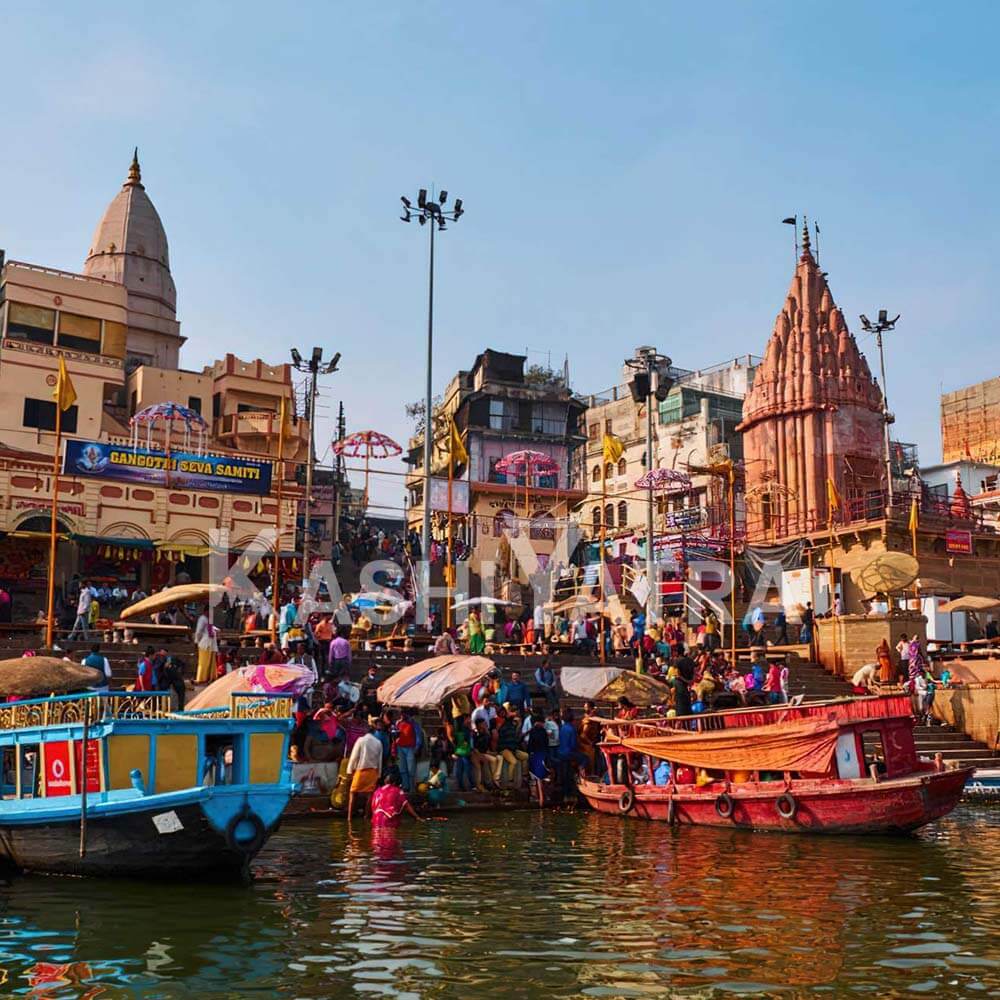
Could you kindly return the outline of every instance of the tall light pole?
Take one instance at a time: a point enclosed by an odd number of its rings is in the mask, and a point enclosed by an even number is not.
[[[309,440],[306,467],[303,543],[303,581],[308,580],[310,551],[310,508],[312,500],[313,471],[315,459],[315,408],[317,392],[317,382],[319,375],[327,375],[336,371],[341,355],[338,351],[327,364],[322,364],[323,348],[314,346],[309,360],[304,359],[296,348],[291,349],[293,366],[297,371],[309,373],[310,379],[307,403],[307,418],[309,422]]]
[[[894,501],[894,492],[891,455],[890,426],[895,420],[888,407],[885,363],[883,345],[883,334],[892,331],[899,318],[899,314],[890,321],[886,309],[879,309],[877,322],[873,324],[863,313],[860,318],[863,329],[867,332],[875,334],[880,358],[881,385],[883,400],[884,446],[886,471],[887,505],[891,511]]]
[[[425,595],[429,590],[429,559],[431,524],[430,482],[433,428],[433,385],[432,378],[434,279],[434,253],[435,231],[445,231],[447,221],[457,222],[464,213],[462,199],[456,199],[451,210],[444,209],[448,196],[447,191],[441,191],[436,202],[427,200],[427,189],[419,189],[416,206],[405,196],[401,196],[403,207],[402,222],[410,223],[415,216],[422,227],[429,223],[429,274],[425,405],[423,455],[424,482],[423,487],[423,512],[421,538],[421,558],[425,568],[422,584]]]
[[[665,399],[674,381],[670,373],[671,359],[658,353],[654,347],[643,346],[636,349],[635,356],[624,361],[635,373],[629,385],[635,403],[646,402],[646,445],[645,464],[647,473],[652,472],[654,459],[653,444],[653,399]],[[646,506],[646,578],[649,589],[646,605],[647,626],[652,623],[659,603],[658,583],[655,572],[654,543],[654,518],[653,491],[651,486],[647,493]]]

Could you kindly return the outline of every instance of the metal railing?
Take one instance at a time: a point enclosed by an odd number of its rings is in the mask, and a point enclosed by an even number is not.
[[[89,723],[128,718],[157,719],[166,718],[170,711],[170,695],[164,692],[92,692],[18,701],[0,705],[0,729],[4,730],[83,723],[86,711]]]

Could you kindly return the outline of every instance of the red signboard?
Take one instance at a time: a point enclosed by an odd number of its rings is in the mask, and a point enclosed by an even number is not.
[[[87,762],[86,773],[87,779],[86,786],[87,792],[101,792],[100,776],[101,772],[100,761],[100,744],[98,740],[90,739],[87,743]],[[82,752],[82,740],[74,743],[77,781],[81,785],[81,777],[83,769],[81,764]]]
[[[47,743],[43,745],[45,765],[44,769],[45,783],[45,792],[47,797],[67,795],[72,793],[70,758],[70,745],[67,741]]]
[[[972,536],[971,531],[960,529],[948,529],[945,537],[946,545],[946,551],[950,553],[961,554],[973,554]]]
[[[70,763],[72,750],[78,786],[82,772],[82,741],[61,741],[44,744],[45,774],[46,796],[51,797],[72,794],[73,790]],[[87,749],[87,792],[97,792],[101,791],[100,772],[100,745],[98,740],[88,740]]]

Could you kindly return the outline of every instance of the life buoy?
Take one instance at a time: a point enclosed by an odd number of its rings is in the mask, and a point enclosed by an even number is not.
[[[727,793],[721,793],[715,801],[715,808],[718,815],[722,818],[730,818],[733,814],[734,805],[732,797]]]
[[[791,793],[785,792],[776,799],[776,808],[779,815],[784,819],[791,819],[795,817],[797,810],[797,801]]]
[[[266,829],[261,819],[247,807],[241,813],[233,816],[226,827],[225,836],[227,845],[231,850],[251,856],[256,854],[261,848],[266,838]]]
[[[618,801],[618,808],[621,813],[625,814],[631,811],[635,805],[635,796],[634,791],[630,788],[626,788],[621,794]]]

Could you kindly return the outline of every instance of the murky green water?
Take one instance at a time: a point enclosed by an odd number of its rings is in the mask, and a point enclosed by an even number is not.
[[[343,823],[288,824],[257,863],[257,882],[247,889],[27,877],[0,891],[0,994],[40,997],[535,997],[934,996],[1000,995],[1000,810],[965,808],[916,837],[904,839],[832,839],[753,835],[629,822],[588,814],[476,814],[405,828],[376,840],[364,825],[349,833]]]

